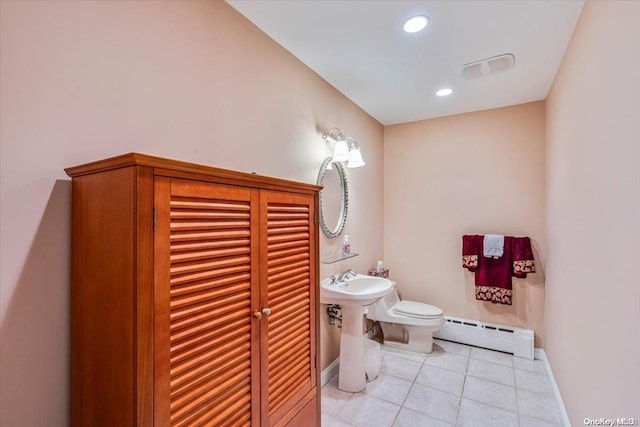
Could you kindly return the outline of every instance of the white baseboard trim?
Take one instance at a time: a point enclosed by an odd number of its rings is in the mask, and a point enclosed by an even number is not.
[[[339,369],[339,362],[340,358],[338,357],[322,371],[321,376],[321,387],[325,385],[332,377],[338,373]]]
[[[557,402],[560,413],[562,425],[565,427],[571,427],[571,425],[566,409],[562,400],[561,395],[554,376],[548,359],[544,350],[540,348],[534,348],[534,358],[543,362],[545,367],[545,370],[550,381],[554,394],[554,396]]]
[[[543,354],[544,352],[544,350],[540,348],[534,348],[534,360],[543,360],[543,357],[547,356]]]

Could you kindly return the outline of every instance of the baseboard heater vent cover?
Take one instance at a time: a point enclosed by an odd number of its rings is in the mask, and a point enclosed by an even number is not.
[[[533,360],[534,356],[534,333],[532,330],[465,319],[445,316],[445,324],[439,331],[435,332],[433,336],[440,339],[511,353],[515,356]]]

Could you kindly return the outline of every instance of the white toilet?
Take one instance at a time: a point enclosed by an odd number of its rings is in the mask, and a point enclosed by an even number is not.
[[[395,285],[393,291],[373,304],[366,307],[366,317],[371,320],[379,321],[383,332],[384,344],[391,347],[424,353],[431,353],[433,349],[433,333],[440,329],[444,324],[445,320],[441,309],[431,305],[412,301],[400,301]]]

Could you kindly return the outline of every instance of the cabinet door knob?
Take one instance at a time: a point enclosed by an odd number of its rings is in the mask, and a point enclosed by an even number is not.
[[[259,320],[262,318],[262,314],[261,312],[256,310],[256,311],[253,312],[253,317]]]
[[[271,313],[271,309],[267,307],[266,307],[262,309],[262,314],[266,317],[268,317]]]

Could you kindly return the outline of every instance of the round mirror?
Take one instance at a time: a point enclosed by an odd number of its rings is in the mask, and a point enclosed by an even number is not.
[[[320,215],[320,227],[324,235],[329,238],[336,238],[341,234],[344,228],[347,215],[348,205],[348,188],[345,169],[341,163],[332,163],[332,157],[327,157],[323,162],[318,173],[317,184],[324,187],[319,193]]]

